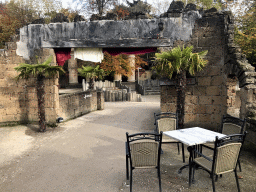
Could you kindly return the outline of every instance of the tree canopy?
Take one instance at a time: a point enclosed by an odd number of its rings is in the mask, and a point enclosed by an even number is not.
[[[96,63],[101,66],[99,67],[101,68],[105,71],[107,75],[120,74],[126,76],[128,76],[132,74],[132,69],[133,69],[130,65],[128,58],[128,55],[122,54],[115,56],[111,56],[109,53],[105,52],[103,61],[100,63]],[[135,55],[135,68],[137,68],[141,66],[147,65],[147,61],[146,63],[139,55]]]
[[[256,1],[254,1],[254,3],[248,11],[243,15],[238,17],[237,20],[238,25],[237,26],[235,36],[235,42],[241,47],[242,51],[246,56],[249,62],[255,66],[256,66]]]

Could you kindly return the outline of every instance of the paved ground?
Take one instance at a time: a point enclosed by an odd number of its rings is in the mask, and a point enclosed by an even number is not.
[[[143,96],[144,102],[138,103],[124,102],[106,103],[105,110],[93,112],[73,120],[63,123],[59,127],[52,129],[50,127],[46,133],[41,133],[37,132],[38,128],[32,125],[0,128],[0,191],[71,191],[108,192],[129,191],[129,187],[125,185],[125,154],[124,145],[126,132],[132,133],[146,131],[150,131],[154,129],[154,125],[153,112],[160,112],[160,107],[159,96]],[[181,155],[177,155],[177,146],[172,144],[163,146],[164,153],[161,158],[162,189],[167,192],[178,191],[211,191],[211,181],[207,173],[200,170],[196,172],[196,181],[191,188],[188,188],[188,169],[183,170],[182,174],[178,174],[177,170],[183,165]],[[247,152],[243,152],[241,160],[243,172],[238,174],[244,178],[239,180],[241,187],[241,191],[256,191],[255,179],[256,163],[255,157]],[[141,192],[158,191],[158,184],[156,171],[148,170],[134,170],[134,181],[133,190]],[[234,173],[224,175],[216,184],[217,191],[236,191]]]

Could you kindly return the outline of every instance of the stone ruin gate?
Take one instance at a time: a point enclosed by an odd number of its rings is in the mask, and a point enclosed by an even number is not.
[[[181,9],[181,11],[170,11],[164,14],[160,18],[124,20],[117,21],[111,20],[105,20],[86,22],[38,24],[31,24],[20,29],[20,35],[18,43],[7,43],[6,49],[1,55],[0,64],[8,66],[1,72],[0,87],[0,99],[9,95],[11,100],[7,99],[5,103],[0,103],[1,122],[21,121],[24,117],[23,113],[26,112],[28,120],[34,120],[37,118],[35,114],[36,108],[31,102],[35,96],[35,91],[30,82],[23,82],[18,85],[14,82],[13,78],[16,73],[12,68],[23,62],[32,63],[36,54],[42,59],[50,55],[54,55],[52,48],[73,48],[82,47],[117,48],[124,47],[128,48],[141,47],[161,47],[162,50],[166,50],[178,45],[184,44],[185,46],[194,45],[194,52],[209,50],[206,58],[209,62],[204,70],[196,74],[193,78],[193,83],[187,86],[186,94],[185,123],[185,127],[195,126],[199,126],[215,130],[220,126],[222,115],[227,114],[233,115],[242,118],[247,118],[250,123],[247,127],[251,133],[248,137],[252,142],[256,143],[255,127],[256,113],[256,73],[254,67],[250,65],[242,54],[240,48],[234,44],[234,21],[231,12],[218,12],[213,9],[202,12],[192,9]],[[59,106],[58,102],[52,102],[59,100],[57,81],[49,79],[46,91],[49,97],[49,102],[47,105],[48,121],[54,121],[60,114]],[[168,81],[162,81],[161,86],[161,110],[164,112],[169,111],[176,112],[176,94],[175,87]],[[75,58],[70,58],[69,71],[75,79],[71,79],[70,83],[76,83],[77,74],[76,73],[77,64]],[[27,83],[28,95],[24,95],[23,88]],[[22,104],[23,100],[31,104],[26,109]],[[54,85],[54,90],[49,87]]]

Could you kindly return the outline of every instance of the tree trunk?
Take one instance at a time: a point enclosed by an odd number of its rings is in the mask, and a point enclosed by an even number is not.
[[[37,78],[37,90],[38,106],[39,123],[40,131],[42,132],[46,131],[46,127],[45,112],[45,98],[44,81],[44,76],[40,75],[38,75]]]
[[[103,0],[98,0],[97,3],[99,14],[101,17],[103,14],[103,5],[105,1]]]
[[[186,80],[186,71],[181,71],[177,76],[177,83],[176,87],[177,91],[177,104],[178,122],[179,128],[183,128],[184,126],[185,104],[185,98]]]
[[[94,89],[94,80],[95,79],[91,78],[89,80],[89,88],[90,90]]]

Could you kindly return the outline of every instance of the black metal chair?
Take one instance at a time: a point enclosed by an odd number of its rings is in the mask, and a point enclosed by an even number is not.
[[[156,128],[156,132],[159,133],[162,131],[170,131],[178,129],[178,115],[175,113],[165,112],[167,113],[154,113],[155,122]],[[164,144],[173,143],[177,143],[178,150],[178,154],[180,154],[180,150],[179,146],[180,142],[177,140],[171,138],[167,136],[163,135],[163,138],[162,143]],[[184,146],[184,145],[185,144],[181,143],[182,149],[182,153],[183,161],[185,164]]]
[[[194,179],[194,173],[196,169],[201,168],[209,173],[211,177],[212,181],[213,192],[215,192],[215,179],[217,180],[218,176],[226,173],[234,171],[237,185],[238,191],[240,191],[237,173],[236,169],[239,157],[240,151],[241,148],[244,142],[246,134],[246,132],[243,134],[238,134],[230,135],[220,138],[220,140],[217,136],[214,145],[214,151],[213,155],[209,156],[205,156],[199,151],[195,148],[194,148],[190,151],[192,159],[190,159],[191,167],[190,165],[189,174],[189,187]],[[193,178],[192,176],[193,173]]]
[[[219,132],[226,135],[238,134],[242,134],[244,132],[246,124],[246,119],[241,119],[228,115],[223,115],[221,127],[220,126]],[[211,149],[214,149],[214,143],[208,143],[201,146]],[[242,171],[239,159],[238,162],[240,172]]]
[[[161,187],[160,166],[160,158],[162,139],[162,131],[160,134],[154,133],[138,133],[130,135],[126,133],[127,142],[126,140],[126,171],[127,181],[130,181],[130,191],[132,192],[132,171],[136,168],[156,168],[158,173],[159,183],[159,191],[161,192]],[[129,160],[130,162],[130,178],[129,175]]]

